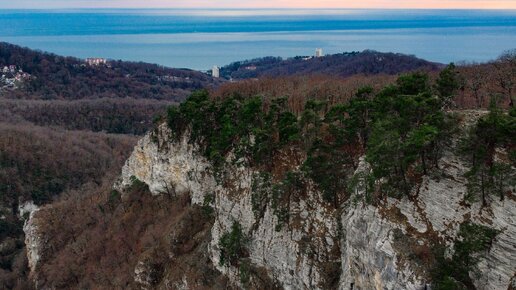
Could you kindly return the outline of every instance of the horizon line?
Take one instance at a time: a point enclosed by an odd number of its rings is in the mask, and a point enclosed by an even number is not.
[[[516,8],[501,8],[497,7],[477,8],[449,7],[450,8],[414,7],[401,7],[397,8],[393,7],[377,7],[379,8],[365,7],[361,8],[357,7],[319,7],[315,8],[305,7],[159,7],[154,7],[59,7],[47,8],[43,7],[29,8],[20,7],[16,8],[4,8],[0,7],[0,10],[104,10],[108,9],[119,10],[335,10],[333,9],[342,10],[480,10],[516,10]]]

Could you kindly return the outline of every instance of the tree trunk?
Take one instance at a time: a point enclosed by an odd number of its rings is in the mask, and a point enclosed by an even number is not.
[[[499,187],[500,197],[500,201],[503,201],[504,199],[503,186],[503,182],[506,176],[503,175],[503,172],[500,172],[499,181]]]
[[[425,160],[425,155],[424,151],[423,151],[420,156],[421,158],[421,159],[423,170],[424,175],[427,175],[427,172]]]
[[[408,183],[406,179],[405,172],[402,164],[400,164],[400,175],[402,178],[404,190],[404,193],[408,196],[409,194]]]
[[[484,170],[482,170],[481,173],[481,188],[482,198],[482,202],[483,206],[486,206],[487,204],[485,196],[485,192],[484,177]]]

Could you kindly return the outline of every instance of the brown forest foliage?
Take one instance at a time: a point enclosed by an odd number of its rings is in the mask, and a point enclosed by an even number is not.
[[[365,75],[388,74],[392,75],[415,70],[435,71],[442,67],[442,64],[434,63],[418,58],[414,56],[396,53],[386,53],[369,50],[365,50],[361,52],[347,52],[330,55],[324,57],[312,58],[300,56],[284,59],[277,57],[267,57],[250,60],[236,62],[223,67],[220,70],[221,75],[227,78],[240,79],[300,75],[321,74],[342,77],[346,77],[356,75]]]
[[[29,285],[27,278],[28,273],[22,228],[24,217],[19,216],[18,209],[20,203],[31,199],[40,204],[47,203],[60,196],[67,196],[70,190],[81,188],[90,192],[105,180],[105,176],[119,171],[123,163],[129,154],[136,141],[136,137],[125,135],[114,135],[81,131],[67,131],[24,124],[14,125],[0,122],[0,214],[6,218],[0,220],[0,242],[2,246],[0,252],[0,289],[28,289]]]
[[[101,134],[78,131],[66,131],[34,126],[13,125],[0,123],[0,181],[3,200],[8,199],[17,204],[19,198],[31,199],[40,204],[50,201],[53,197],[66,190],[88,182],[100,183],[106,172],[121,166],[134,145],[136,138],[130,136]]]
[[[516,98],[516,56],[515,52],[508,52],[508,53],[501,56],[498,60],[484,64],[463,64],[458,67],[462,87],[455,99],[455,102],[458,108],[472,109],[473,108],[485,108],[489,106],[490,101],[493,97],[497,97],[501,98],[503,106],[508,106],[512,99]],[[510,55],[513,54],[511,58],[505,55]]]
[[[219,98],[237,94],[248,97],[260,95],[266,98],[280,97],[284,96],[288,97],[288,103],[292,112],[299,113],[308,99],[316,99],[328,101],[328,105],[345,102],[355,94],[360,87],[371,86],[376,91],[393,82],[397,79],[397,75],[356,75],[344,78],[324,75],[302,75],[284,77],[253,79],[224,84],[211,92],[214,97]],[[516,73],[516,66],[515,57],[502,56],[498,60],[484,64],[460,64],[456,69],[460,84],[460,88],[453,100],[454,108],[463,109],[488,108],[491,99],[495,97],[499,99],[502,106],[509,106],[511,98],[515,99]],[[435,71],[427,71],[431,79],[435,79],[439,72]]]
[[[216,98],[222,98],[236,94],[248,97],[259,95],[266,98],[283,97],[288,97],[288,104],[293,112],[298,113],[302,111],[307,100],[314,99],[327,100],[329,105],[346,102],[354,95],[359,88],[366,86],[372,86],[375,90],[379,90],[387,84],[394,82],[397,77],[390,75],[362,76],[360,75],[344,78],[326,76],[322,75],[316,75],[312,76],[296,76],[272,78],[265,78],[257,80],[248,80],[232,83],[223,84],[219,89],[213,91],[211,95]]]
[[[188,275],[188,281],[195,281],[195,289],[228,289],[227,280],[210,266],[207,248],[213,218],[205,215],[199,206],[190,206],[189,196],[176,197],[164,195],[152,197],[145,184],[137,182],[122,196],[110,189],[110,183],[105,183],[102,187],[89,192],[77,191],[65,200],[54,204],[38,213],[39,228],[52,238],[47,247],[48,251],[42,256],[42,265],[38,272],[38,279],[40,286],[55,289],[140,289],[134,280],[134,270],[139,260],[148,264],[153,279],[149,284],[167,283],[168,287],[181,281],[184,275]]]
[[[103,131],[108,133],[123,134],[132,134],[139,135],[143,134],[152,127],[154,117],[163,114],[167,106],[173,104],[172,102],[146,99],[137,99],[125,98],[121,99],[109,98],[92,100],[86,99],[73,101],[57,100],[52,101],[38,100],[22,100],[0,99],[0,122],[8,122],[16,124],[27,122],[40,126],[58,127],[69,130],[87,130],[96,132]]]

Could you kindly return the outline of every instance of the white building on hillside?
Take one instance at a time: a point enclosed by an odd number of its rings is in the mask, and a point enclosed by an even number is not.
[[[217,66],[213,66],[212,71],[212,77],[217,78],[221,77],[220,76],[220,68]]]
[[[88,65],[93,66],[97,66],[103,64],[107,64],[107,60],[104,58],[87,58],[86,61]]]
[[[315,57],[322,57],[324,56],[323,51],[323,49],[321,48],[316,48],[315,53]]]

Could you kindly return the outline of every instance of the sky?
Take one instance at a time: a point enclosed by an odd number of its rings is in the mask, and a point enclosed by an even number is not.
[[[0,0],[0,9],[13,9],[17,8],[36,9],[83,8],[376,8],[381,9],[385,8],[390,9],[404,8],[425,9],[516,9],[516,0],[421,0],[417,1],[411,0],[363,0],[359,1],[355,0],[15,0]]]

